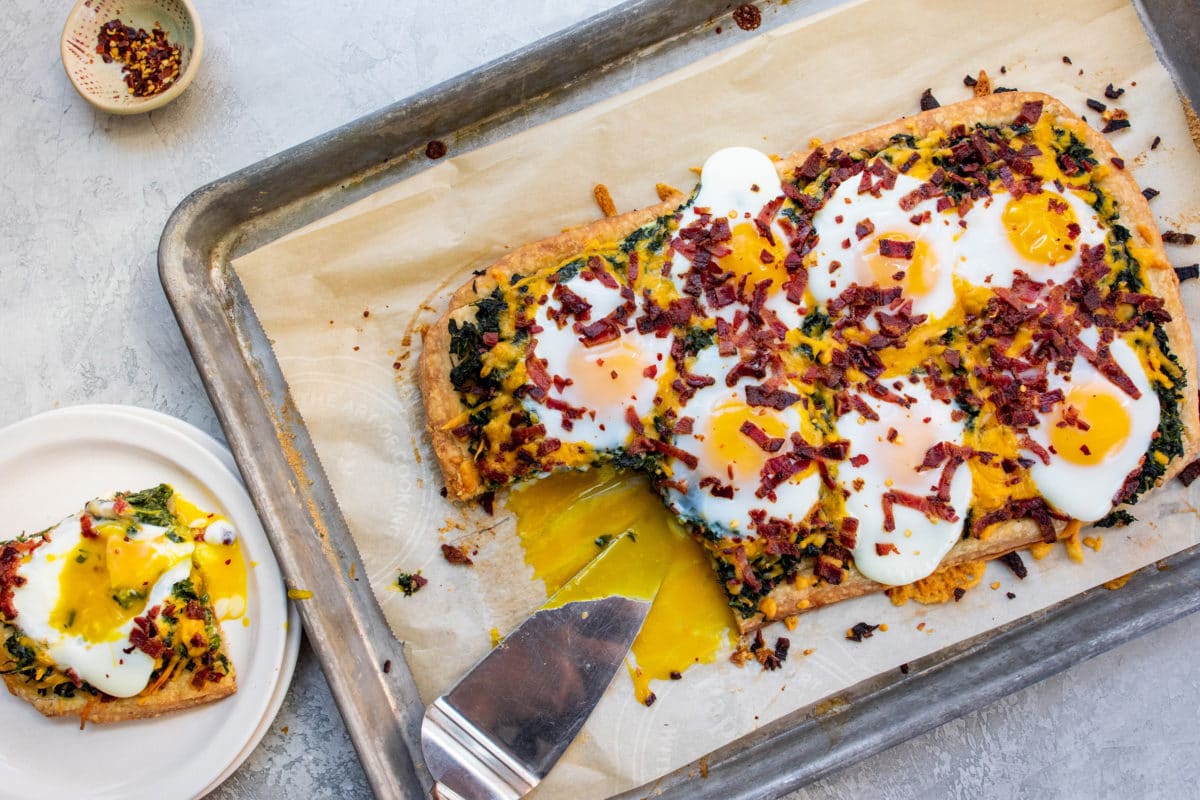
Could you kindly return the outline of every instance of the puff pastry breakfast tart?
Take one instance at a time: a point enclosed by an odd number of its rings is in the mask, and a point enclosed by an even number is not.
[[[445,316],[426,332],[420,375],[429,430],[451,497],[464,500],[555,472],[605,466],[644,473],[664,503],[704,547],[744,631],[824,604],[921,580],[937,571],[1057,539],[1084,523],[1111,524],[1127,517],[1127,509],[1195,457],[1199,445],[1193,347],[1178,285],[1145,197],[1109,143],[1053,97],[1010,91],[943,107],[775,160],[748,148],[721,149],[705,163],[699,184],[688,198],[597,221],[515,250],[474,277],[457,291]]]
[[[82,722],[112,722],[150,717],[222,699],[236,692],[236,675],[221,634],[220,621],[241,616],[246,608],[246,568],[235,529],[223,516],[204,512],[164,485],[89,501],[83,509],[45,530],[0,544],[0,625],[5,644],[0,654],[0,670],[10,691],[47,716],[79,716]]]

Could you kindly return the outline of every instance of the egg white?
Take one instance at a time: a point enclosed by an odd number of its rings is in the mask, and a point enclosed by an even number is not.
[[[892,488],[923,497],[933,494],[941,474],[941,468],[917,471],[929,448],[942,441],[961,445],[965,426],[951,418],[954,406],[934,399],[922,383],[906,385],[902,392],[916,400],[907,408],[863,394],[863,400],[880,418],[874,422],[854,411],[840,416],[835,425],[839,436],[850,443],[850,455],[867,455],[868,462],[856,468],[848,459],[838,465],[838,484],[849,493],[845,502],[846,514],[859,520],[853,556],[856,567],[867,577],[885,585],[904,585],[930,575],[962,534],[964,521],[972,496],[972,476],[966,463],[958,467],[951,482],[949,503],[959,517],[956,521],[932,520],[919,511],[898,505],[893,505],[894,531],[885,532],[882,496]],[[900,552],[879,555],[876,544],[892,543]],[[894,428],[899,434],[893,443],[887,440],[888,430]],[[861,489],[854,489],[855,479],[862,479]]]

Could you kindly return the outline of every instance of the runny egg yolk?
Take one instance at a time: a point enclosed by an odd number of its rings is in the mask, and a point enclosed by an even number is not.
[[[939,272],[937,260],[927,243],[921,240],[915,240],[907,234],[895,232],[886,232],[878,235],[869,243],[863,254],[864,269],[861,273],[866,282],[872,282],[883,288],[900,286],[906,296],[922,297],[928,294],[936,285]],[[897,243],[903,247],[912,244],[912,258],[885,255],[882,251],[891,245],[880,245],[884,241]]]
[[[787,249],[778,232],[773,230],[774,242],[762,235],[756,224],[748,220],[732,226],[731,239],[726,243],[732,251],[719,259],[719,267],[736,275],[735,283],[742,277],[747,278],[747,292],[752,291],[755,285],[764,280],[772,280],[771,289],[778,290],[789,277],[784,265]]]
[[[1074,252],[1074,246],[1070,233],[1072,224],[1077,226],[1078,221],[1072,207],[1063,196],[1055,192],[1043,192],[1036,194],[1028,194],[1009,200],[1002,211],[1002,221],[1011,243],[1016,252],[1030,261],[1051,266],[1069,259]]]
[[[219,620],[235,619],[245,614],[247,593],[247,570],[239,539],[228,545],[206,538],[202,541],[197,541],[193,557],[194,566],[203,574],[206,590]],[[173,499],[174,511],[183,525],[197,531],[206,529],[225,518],[215,514],[206,512],[177,494]]]
[[[1050,430],[1050,442],[1057,454],[1066,461],[1077,465],[1088,466],[1099,464],[1125,443],[1131,432],[1131,420],[1125,407],[1108,385],[1095,383],[1071,388]],[[1078,412],[1078,423],[1064,420],[1064,411],[1072,407]]]
[[[107,556],[114,541],[123,544],[124,529],[114,525],[107,525],[102,528],[117,528],[118,535],[82,539],[61,572],[58,601],[51,613],[50,624],[59,630],[79,636],[88,642],[103,642],[120,638],[122,626],[142,611],[145,590],[135,591],[130,584],[140,583],[126,559],[118,557],[117,568],[120,586],[114,585]],[[161,571],[150,579],[150,586],[161,576]]]
[[[704,431],[701,470],[724,481],[730,478],[736,485],[757,485],[759,474],[765,462],[772,455],[741,429],[748,423],[757,427],[770,439],[787,439],[789,432],[786,424],[778,417],[749,406],[736,398],[717,403],[712,409]]]
[[[630,337],[624,337],[614,341],[587,348],[571,374],[562,376],[571,380],[579,393],[588,403],[602,408],[627,405],[633,400],[643,379],[646,365],[642,351]]]
[[[547,595],[553,594],[602,550],[612,538],[632,530],[633,542],[625,542],[621,552],[611,552],[623,563],[605,565],[607,572],[621,574],[612,585],[595,585],[596,597],[604,596],[655,581],[659,575],[645,576],[646,570],[666,571],[654,603],[632,648],[633,662],[628,664],[638,701],[645,702],[650,695],[650,680],[665,680],[697,663],[713,662],[719,649],[730,640],[733,619],[725,594],[714,578],[704,549],[686,533],[640,475],[622,474],[608,467],[581,472],[558,473],[511,492],[505,506],[517,516],[517,531],[528,563],[545,583]]]

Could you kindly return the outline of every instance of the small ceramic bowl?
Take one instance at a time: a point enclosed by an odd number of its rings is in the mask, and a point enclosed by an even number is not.
[[[74,87],[92,106],[109,113],[126,115],[146,112],[162,107],[180,95],[190,84],[200,63],[203,51],[203,34],[198,15],[189,0],[78,0],[68,16],[61,40],[62,62]],[[181,46],[180,76],[167,89],[151,96],[139,97],[131,93],[125,82],[121,62],[108,63],[96,52],[99,33],[103,25],[114,18],[131,27],[153,31],[156,24],[163,29],[169,42]]]

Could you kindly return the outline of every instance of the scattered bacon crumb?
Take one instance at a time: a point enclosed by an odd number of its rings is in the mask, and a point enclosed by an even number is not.
[[[442,554],[446,561],[452,564],[459,565],[470,566],[474,563],[464,549],[450,544],[442,544],[441,547]]]
[[[426,147],[425,153],[427,157],[432,160],[436,160],[444,157],[447,153],[447,146],[442,140],[431,140]]]
[[[1196,459],[1184,467],[1179,474],[1179,479],[1185,486],[1189,486],[1198,478],[1200,478],[1200,459]]]

